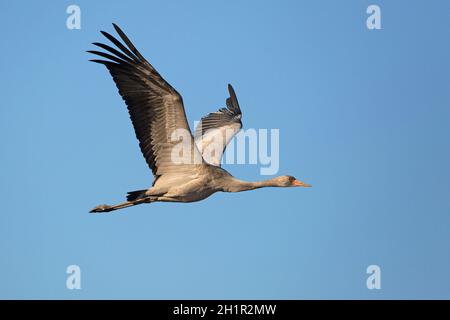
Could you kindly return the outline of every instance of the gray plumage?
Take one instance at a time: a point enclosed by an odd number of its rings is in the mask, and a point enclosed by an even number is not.
[[[220,167],[220,161],[227,144],[242,127],[242,113],[233,87],[228,84],[229,96],[226,101],[227,108],[222,108],[203,117],[195,132],[196,139],[192,136],[187,120],[181,95],[171,86],[139,52],[119,27],[112,24],[125,45],[105,31],[100,32],[117,47],[117,49],[105,44],[94,42],[94,45],[108,52],[90,50],[89,52],[105,59],[94,59],[90,61],[105,65],[111,74],[120,94],[125,102],[143,155],[154,176],[154,182],[150,189],[129,192],[126,202],[116,205],[99,205],[90,212],[106,212],[139,204],[158,201],[173,202],[189,202],[201,200],[218,191],[235,192],[270,186],[310,186],[290,176],[284,176],[260,182],[246,182],[236,179]],[[190,146],[189,161],[181,163],[172,160],[172,152],[180,141],[172,136],[177,129],[188,133],[185,142]],[[205,151],[216,138],[221,138],[220,150],[207,157]]]

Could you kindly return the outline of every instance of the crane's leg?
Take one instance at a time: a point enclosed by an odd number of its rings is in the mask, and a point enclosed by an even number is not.
[[[99,205],[97,206],[90,211],[92,213],[104,213],[136,205],[144,203],[149,203],[157,201],[166,202],[180,202],[180,200],[176,198],[164,196],[147,196],[147,197],[125,202],[115,205],[105,205],[107,204]]]
[[[89,212],[92,213],[103,213],[112,211],[140,204],[152,202],[153,201],[149,198],[145,198],[136,200],[131,201],[127,201],[116,205],[99,205],[94,208]]]

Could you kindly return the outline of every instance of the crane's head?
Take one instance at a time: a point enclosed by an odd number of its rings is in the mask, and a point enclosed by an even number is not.
[[[281,176],[277,178],[276,179],[280,187],[313,187],[309,184],[308,184],[296,179],[295,177],[288,175],[284,176]]]

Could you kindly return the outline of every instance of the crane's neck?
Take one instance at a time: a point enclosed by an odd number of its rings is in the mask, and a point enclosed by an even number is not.
[[[240,180],[233,177],[226,182],[228,182],[225,187],[224,185],[224,190],[222,191],[229,192],[238,192],[257,189],[257,188],[268,187],[279,187],[281,186],[278,181],[277,178],[266,180],[254,182],[249,182]]]

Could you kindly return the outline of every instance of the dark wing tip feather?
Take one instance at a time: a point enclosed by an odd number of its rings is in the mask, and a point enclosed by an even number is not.
[[[120,64],[127,64],[127,62],[118,58],[117,57],[110,54],[98,51],[93,50],[89,50],[86,52],[97,55],[101,57],[105,58]]]
[[[111,66],[115,65],[117,66],[118,64],[113,62],[104,60],[96,59],[91,59],[88,61],[92,62],[102,64],[106,66]]]
[[[116,31],[119,30],[122,32],[121,28],[115,23],[113,22],[112,24],[114,28]]]
[[[137,62],[139,61],[139,57],[134,54],[127,48],[118,40],[113,36],[107,32],[103,31],[101,31],[101,34],[104,36],[115,45],[126,55],[131,59]]]
[[[241,113],[240,107],[234,90],[231,84],[228,84],[228,89],[230,97],[226,99],[226,103],[228,108],[230,109],[230,111],[237,115],[240,115]]]
[[[122,28],[118,27],[115,23],[112,23],[114,28],[120,37],[125,43],[128,47],[133,53],[135,55],[141,60],[148,63],[144,57],[143,57],[130,40],[126,35],[121,29]]]
[[[93,45],[94,45],[108,51],[108,52],[113,54],[118,57],[130,63],[134,63],[134,62],[130,57],[115,49],[105,44],[94,42]]]
[[[89,59],[90,62],[93,62],[103,64],[108,61],[97,59]]]

